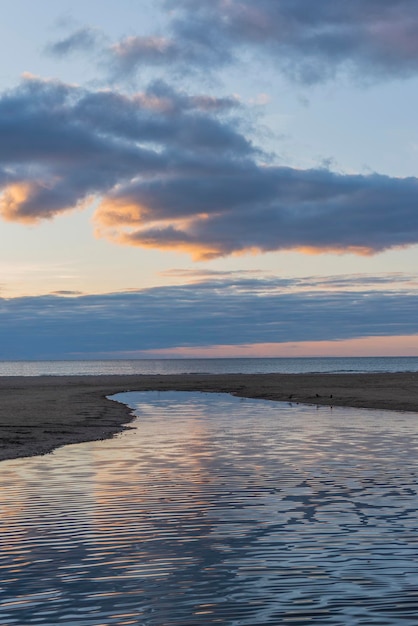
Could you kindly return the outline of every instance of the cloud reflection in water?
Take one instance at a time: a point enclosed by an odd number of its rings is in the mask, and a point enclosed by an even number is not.
[[[416,506],[418,428],[414,414],[305,407],[212,394],[149,392],[115,396],[137,407],[135,428],[112,440],[68,446],[46,457],[3,462],[1,478],[0,622],[7,624],[75,625],[124,624],[160,625],[317,623],[415,624],[418,607],[416,546],[418,541]]]

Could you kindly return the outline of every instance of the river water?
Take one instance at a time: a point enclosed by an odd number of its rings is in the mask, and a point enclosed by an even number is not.
[[[136,409],[135,427],[110,440],[66,446],[47,456],[2,462],[0,480],[0,625],[97,626],[138,624],[142,626],[272,625],[416,625],[418,612],[418,518],[417,514],[418,424],[416,414],[305,406],[237,398],[228,395],[173,392],[148,392],[115,395]]]

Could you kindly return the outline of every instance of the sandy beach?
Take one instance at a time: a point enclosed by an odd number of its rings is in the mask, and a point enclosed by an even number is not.
[[[418,412],[418,373],[394,373],[390,374],[306,374],[214,375],[79,376],[23,377],[0,377],[0,460],[47,453],[65,444],[108,438],[127,427],[131,418],[130,409],[105,397],[124,391],[174,390],[230,393],[237,396],[307,404],[369,408]]]

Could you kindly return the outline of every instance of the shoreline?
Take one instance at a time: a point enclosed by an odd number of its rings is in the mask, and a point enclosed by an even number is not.
[[[400,411],[418,412],[418,372],[359,374],[213,374],[151,375],[106,375],[15,377],[0,377],[0,461],[48,453],[63,445],[109,438],[127,428],[134,417],[130,408],[105,397],[123,392],[134,391],[195,391],[231,394],[240,397],[254,398],[322,406],[333,406]]]

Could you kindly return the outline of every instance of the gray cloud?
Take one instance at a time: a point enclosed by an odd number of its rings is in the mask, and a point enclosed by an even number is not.
[[[230,56],[239,51],[241,46],[252,46],[256,50],[263,50],[272,56],[274,65],[292,77],[303,82],[312,83],[332,77],[339,69],[371,76],[410,76],[418,71],[418,6],[414,0],[352,0],[345,2],[338,0],[257,0],[231,0],[227,2],[220,0],[179,0],[176,4],[173,22],[173,39],[180,42],[194,42],[207,33],[215,40],[224,57]],[[173,11],[172,2],[164,2]]]
[[[92,51],[103,45],[103,35],[96,30],[88,27],[84,27],[76,30],[67,36],[61,39],[47,44],[45,48],[46,53],[52,56],[60,57],[79,52],[86,53],[84,52]]]
[[[81,206],[95,196],[105,194],[116,185],[134,180],[139,176],[143,179],[157,174],[163,177],[167,172],[190,171],[204,155],[221,151],[226,155],[231,154],[245,156],[254,152],[250,142],[232,126],[215,115],[233,107],[232,101],[201,96],[188,97],[159,83],[152,86],[145,92],[129,97],[116,92],[106,91],[94,92],[56,82],[32,78],[24,81],[19,88],[0,95],[0,186],[4,189],[0,200],[0,210],[6,219],[28,221],[51,217],[60,212]]]
[[[227,45],[219,46],[218,41],[210,37],[207,31],[203,28],[198,37],[169,37],[131,36],[111,46],[106,50],[113,76],[130,75],[147,66],[177,68],[182,72],[188,73],[204,68],[209,69],[225,65],[233,60]]]
[[[114,80],[129,76],[147,67],[168,69],[182,75],[192,72],[209,71],[238,61],[250,51],[269,59],[272,68],[299,82],[310,84],[333,78],[341,72],[360,78],[382,79],[386,77],[405,78],[416,74],[418,70],[418,7],[415,0],[317,0],[230,0],[180,0],[174,4],[171,0],[160,0],[160,5],[168,10],[168,28],[163,34],[131,35],[110,46],[104,35],[90,28],[80,28],[64,38],[48,44],[45,51],[57,57],[79,52],[98,51]]]
[[[19,88],[0,94],[0,212],[6,220],[32,222],[83,206],[97,199],[101,200],[95,215],[96,233],[124,245],[177,249],[189,252],[197,258],[213,257],[251,250],[263,251],[301,249],[369,254],[390,248],[418,244],[418,181],[415,177],[402,179],[376,175],[342,175],[323,169],[300,170],[261,163],[263,156],[244,135],[235,115],[238,106],[233,99],[191,95],[176,91],[163,83],[155,83],[143,92],[129,96],[113,91],[91,91],[57,82],[27,79]]]
[[[299,249],[370,254],[392,247],[410,245],[418,241],[418,182],[417,178],[399,179],[376,175],[360,176],[335,174],[326,170],[296,170],[280,167],[259,167],[255,163],[242,162],[225,164],[221,171],[195,172],[190,176],[161,180],[137,181],[110,193],[106,202],[98,209],[97,218],[101,223],[118,230],[117,238],[121,243],[154,247],[187,249],[198,258],[208,258],[249,250],[265,251]]]
[[[231,345],[273,342],[339,340],[369,336],[389,336],[418,334],[417,312],[418,290],[370,288],[354,291],[309,289],[273,277],[255,280],[239,279],[235,276],[228,280],[207,280],[198,284],[156,288],[139,291],[68,297],[54,295],[0,300],[0,359],[33,358],[65,358],[137,351],[226,344]],[[300,280],[309,284],[310,278]]]

